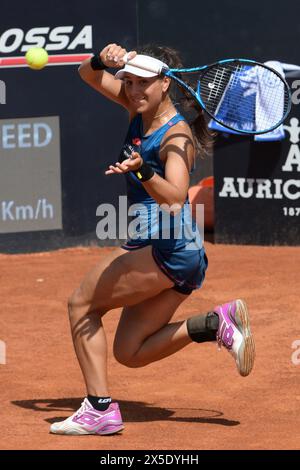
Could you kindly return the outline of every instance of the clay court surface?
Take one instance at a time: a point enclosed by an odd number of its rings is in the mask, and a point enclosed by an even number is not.
[[[299,317],[299,282],[300,249],[288,247],[269,247],[225,246],[206,243],[209,260],[209,267],[203,288],[195,292],[181,305],[174,318],[183,319],[193,314],[207,311],[217,304],[238,297],[244,298],[249,306],[252,328],[256,342],[257,358],[253,373],[246,379],[238,375],[231,357],[225,350],[218,352],[216,344],[190,345],[175,355],[141,369],[129,369],[117,363],[112,354],[112,341],[121,309],[109,311],[104,320],[109,346],[110,385],[113,398],[120,403],[125,425],[124,433],[114,436],[61,436],[49,434],[49,423],[66,418],[77,409],[85,392],[81,375],[72,346],[66,309],[67,298],[87,271],[113,248],[79,248],[32,255],[0,255],[1,295],[0,340],[7,342],[7,365],[0,365],[1,428],[0,449],[243,449],[299,449],[300,409],[299,366],[292,363],[292,342],[300,340]]]

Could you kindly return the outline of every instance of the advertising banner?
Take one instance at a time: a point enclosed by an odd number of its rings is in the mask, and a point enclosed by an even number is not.
[[[300,106],[300,80],[287,79],[292,91],[293,104],[291,112],[284,124],[285,139],[281,141],[263,142],[257,142],[253,139],[226,134],[218,138],[214,159],[215,189],[215,208],[216,214],[215,237],[217,242],[224,243],[275,245],[300,245]]]
[[[137,28],[136,1],[125,4],[119,0],[104,2],[86,1],[83,8],[81,3],[65,4],[58,0],[45,4],[15,0],[13,9],[9,1],[1,5],[0,49],[0,252],[30,252],[83,244],[113,244],[112,240],[98,240],[96,232],[98,218],[96,214],[97,208],[102,202],[117,205],[119,195],[125,194],[125,179],[104,175],[108,165],[116,161],[126,135],[128,124],[128,115],[124,109],[109,101],[80,78],[78,68],[81,62],[110,43],[117,43],[128,49],[137,47]],[[25,54],[32,47],[43,47],[49,55],[49,63],[41,70],[31,70],[25,62]]]

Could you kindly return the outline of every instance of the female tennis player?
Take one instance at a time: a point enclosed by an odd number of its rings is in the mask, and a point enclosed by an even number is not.
[[[69,314],[72,336],[76,353],[85,381],[87,393],[79,410],[67,419],[51,425],[51,433],[74,435],[83,434],[114,434],[124,428],[118,404],[111,399],[107,379],[107,347],[102,318],[111,309],[123,307],[114,342],[114,355],[119,362],[129,367],[141,367],[164,358],[180,350],[192,342],[216,341],[232,354],[240,374],[245,377],[252,369],[255,355],[246,304],[241,300],[234,300],[214,308],[208,313],[200,314],[186,320],[170,323],[171,318],[180,304],[202,285],[207,267],[207,259],[196,223],[191,217],[188,198],[189,175],[193,168],[196,151],[207,152],[212,144],[201,109],[197,109],[197,115],[191,127],[178,111],[172,98],[171,79],[125,64],[122,60],[127,51],[117,44],[109,44],[98,54],[84,61],[79,68],[80,75],[85,82],[109,99],[126,108],[129,116],[129,128],[119,160],[109,166],[105,174],[110,179],[122,174],[126,176],[129,207],[135,208],[138,221],[130,231],[128,240],[95,266],[85,277],[69,301]],[[182,67],[178,54],[168,47],[148,46],[137,51],[146,64],[155,63],[177,68]],[[115,74],[108,72],[106,68],[119,69]],[[131,51],[128,58],[136,57],[137,52]]]

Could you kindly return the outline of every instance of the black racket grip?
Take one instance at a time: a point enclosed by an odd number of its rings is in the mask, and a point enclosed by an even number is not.
[[[137,146],[126,143],[125,143],[122,148],[119,157],[118,162],[121,163],[125,160],[131,157],[132,152],[137,152],[139,151],[139,147]]]

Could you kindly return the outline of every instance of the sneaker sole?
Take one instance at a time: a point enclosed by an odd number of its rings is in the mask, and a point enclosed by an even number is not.
[[[106,435],[115,434],[124,430],[124,425],[118,425],[120,426],[113,425],[109,426],[108,426],[98,433],[96,432],[84,430],[84,432],[79,432],[75,430],[66,430],[62,431],[56,430],[58,431],[50,430],[51,435],[52,434],[62,435],[69,436],[76,436],[97,435]]]
[[[255,357],[255,345],[253,337],[250,328],[248,310],[246,304],[243,300],[238,299],[236,302],[237,306],[235,316],[235,320],[243,337],[244,343],[244,347],[240,350],[238,355],[239,359],[238,369],[241,376],[248,376],[253,368]]]
[[[124,426],[122,425],[118,426],[109,426],[99,433],[101,435],[107,435],[114,434],[120,432],[124,429]]]

